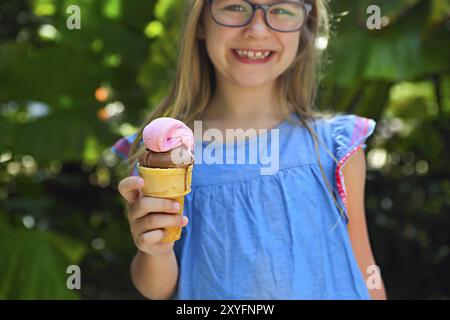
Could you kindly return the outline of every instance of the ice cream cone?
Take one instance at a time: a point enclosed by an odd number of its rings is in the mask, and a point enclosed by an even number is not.
[[[180,204],[180,209],[177,213],[178,215],[182,215],[184,206],[184,198],[191,190],[193,163],[186,168],[149,168],[140,166],[138,162],[138,171],[140,176],[144,179],[145,183],[144,188],[142,189],[144,196],[172,199],[176,201]],[[169,227],[165,229],[167,233],[161,241],[164,242],[172,242],[180,239],[182,227]]]

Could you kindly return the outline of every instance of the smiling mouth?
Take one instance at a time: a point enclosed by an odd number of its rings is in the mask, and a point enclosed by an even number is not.
[[[263,61],[271,57],[275,52],[276,51],[266,50],[254,50],[236,49],[232,49],[233,53],[237,56],[243,59],[247,59],[253,61]]]

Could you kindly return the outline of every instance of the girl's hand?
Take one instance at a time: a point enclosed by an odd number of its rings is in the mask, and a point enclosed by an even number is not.
[[[143,197],[141,189],[144,187],[144,181],[141,177],[131,176],[120,181],[118,188],[119,192],[127,202],[128,219],[132,236],[135,244],[138,249],[152,256],[156,256],[169,253],[173,248],[174,242],[164,243],[161,241],[165,233],[164,228],[173,226],[182,227],[187,226],[187,218],[176,214],[180,210],[173,205],[178,204],[175,200],[150,197]]]

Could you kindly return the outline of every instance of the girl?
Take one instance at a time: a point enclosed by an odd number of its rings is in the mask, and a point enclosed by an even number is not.
[[[132,279],[138,290],[146,297],[156,299],[385,299],[384,286],[373,257],[366,225],[364,207],[365,169],[365,140],[374,132],[374,120],[352,115],[339,114],[332,117],[313,111],[316,89],[319,58],[314,43],[321,32],[327,35],[328,23],[325,0],[271,0],[189,0],[187,4],[176,79],[170,95],[149,116],[137,133],[116,143],[112,150],[128,160],[132,175],[122,180],[117,187],[127,203],[131,232],[138,250],[131,266]],[[192,128],[194,120],[202,120],[203,129],[214,128],[224,133],[226,129],[244,128],[273,129],[279,133],[276,141],[269,140],[269,145],[277,144],[279,157],[278,171],[270,175],[260,175],[260,165],[195,163],[191,191],[185,198],[184,218],[173,214],[177,209],[170,200],[142,196],[143,180],[139,178],[135,167],[137,155],[142,149],[142,130],[151,120],[164,116],[177,118]],[[238,136],[237,144],[214,142],[224,153],[253,147],[249,142],[262,139],[264,135]],[[184,225],[181,239],[173,243],[161,243],[165,226]],[[209,141],[196,140],[195,155],[209,147]]]

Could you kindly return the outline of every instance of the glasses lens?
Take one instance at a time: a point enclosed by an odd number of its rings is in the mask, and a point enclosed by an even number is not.
[[[270,8],[267,16],[269,24],[275,29],[283,31],[287,31],[296,30],[300,28],[303,24],[305,20],[306,16],[305,11],[301,5],[296,3],[281,3],[283,4],[276,5]]]
[[[230,26],[240,26],[246,24],[252,16],[252,8],[247,2],[240,0],[216,0],[212,2],[212,13],[216,21],[222,24]]]

